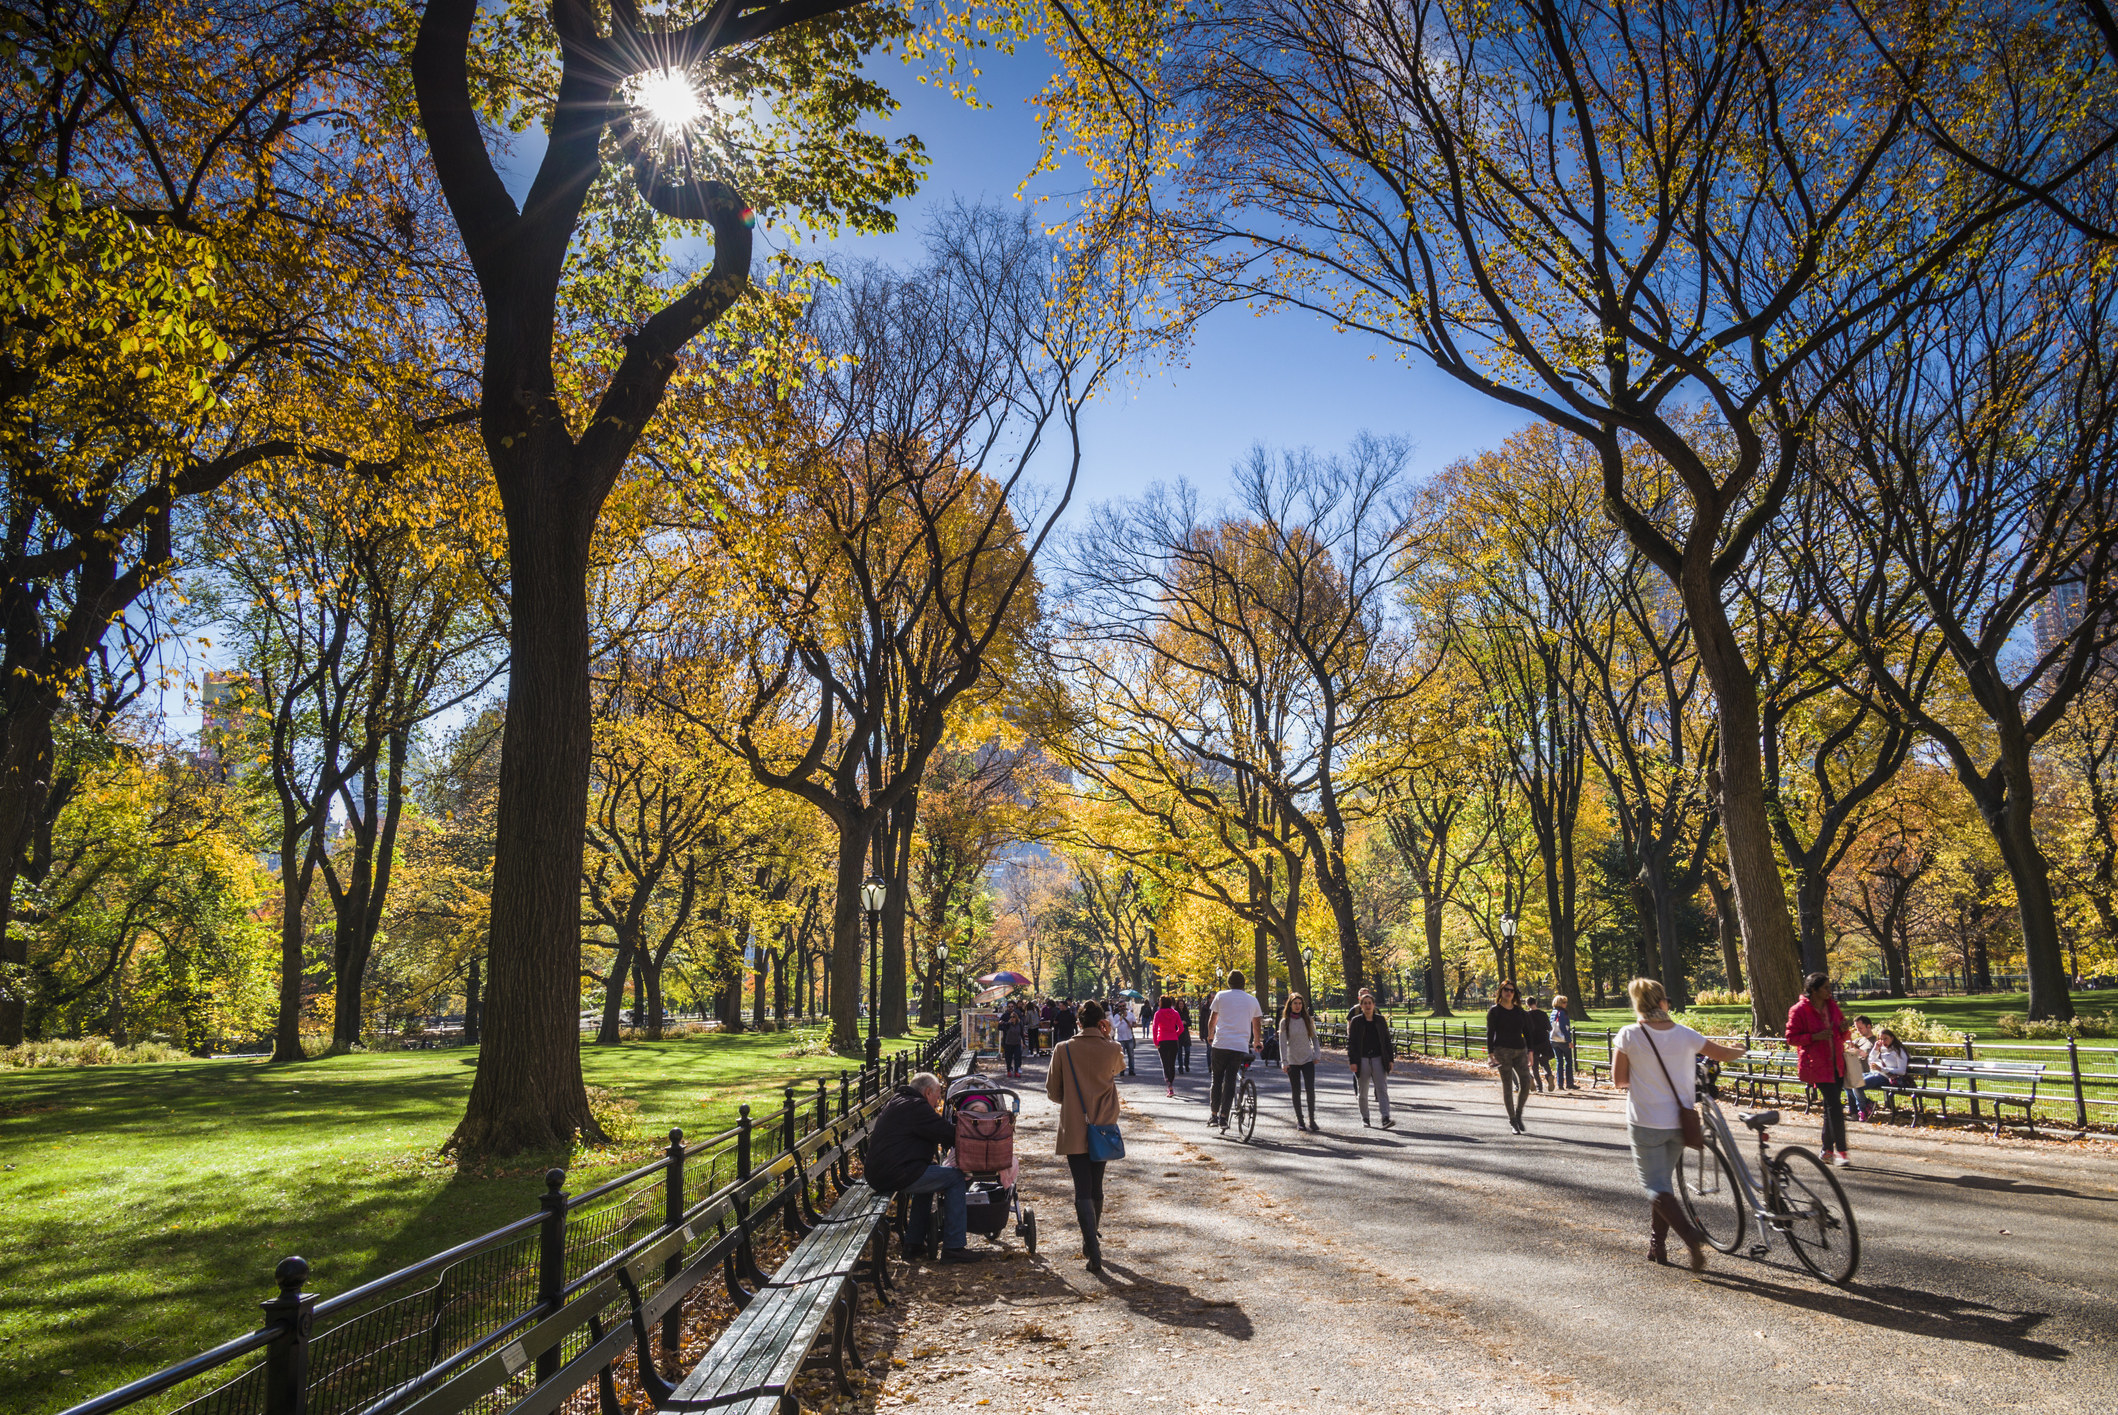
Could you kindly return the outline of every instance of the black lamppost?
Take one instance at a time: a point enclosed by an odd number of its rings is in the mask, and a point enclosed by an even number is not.
[[[1301,950],[1301,957],[1303,962],[1305,986],[1311,990],[1306,1003],[1312,1014],[1318,1003],[1314,981],[1310,972],[1315,950],[1311,947],[1306,947]]]
[[[878,998],[878,934],[880,917],[887,897],[887,885],[881,879],[872,877],[861,886],[861,901],[868,918],[869,932],[869,963],[868,1032],[866,1048],[866,1060],[871,1066],[880,1060],[880,1042],[878,1028],[879,1003]]]
[[[1503,915],[1499,922],[1504,941],[1504,951],[1506,958],[1505,976],[1502,981],[1513,981],[1515,972],[1515,963],[1514,940],[1517,926],[1515,918],[1510,915]]]
[[[939,994],[939,1001],[936,1008],[937,1026],[941,1025],[947,1002],[946,988],[949,951],[947,944],[936,945],[933,956],[935,963],[935,986]]]

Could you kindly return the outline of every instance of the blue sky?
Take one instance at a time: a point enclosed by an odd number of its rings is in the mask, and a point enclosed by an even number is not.
[[[1407,436],[1415,446],[1414,471],[1422,476],[1461,456],[1494,445],[1522,423],[1519,415],[1420,364],[1401,362],[1374,340],[1341,333],[1306,313],[1283,311],[1262,317],[1231,308],[1206,319],[1184,365],[1144,374],[1093,411],[1076,507],[1134,493],[1150,482],[1188,478],[1212,496],[1233,464],[1255,443],[1335,449],[1363,430]],[[884,132],[918,134],[932,159],[927,183],[901,215],[898,234],[846,238],[831,244],[836,253],[891,262],[916,260],[924,214],[936,204],[985,199],[1010,203],[1039,156],[1037,116],[1028,103],[1047,73],[1041,53],[988,57],[978,87],[990,108],[975,112],[889,58],[872,71],[904,104]],[[1063,204],[1069,183],[1065,173],[1043,177],[1032,194]]]

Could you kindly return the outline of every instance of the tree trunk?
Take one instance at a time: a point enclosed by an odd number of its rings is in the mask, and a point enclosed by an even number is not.
[[[1732,992],[1740,992],[1744,989],[1739,937],[1731,889],[1727,882],[1709,870],[1706,875],[1706,884],[1715,904],[1717,933],[1727,988]]]
[[[1760,714],[1755,681],[1724,612],[1718,586],[1709,584],[1703,556],[1690,558],[1680,590],[1694,630],[1700,662],[1715,693],[1721,782],[1721,825],[1751,991],[1754,1029],[1761,1035],[1779,1035],[1788,1012],[1801,995],[1800,958],[1774,844],[1764,791]]]
[[[613,1046],[621,1042],[623,995],[631,970],[633,947],[621,937],[610,971],[606,976],[604,1003],[599,1029],[595,1042],[598,1046]]]
[[[1665,863],[1650,874],[1650,887],[1652,891],[1659,965],[1663,984],[1672,1009],[1681,1009],[1689,1003],[1689,992],[1681,955],[1681,943],[1677,931],[1674,892]]]
[[[303,916],[308,875],[306,869],[295,859],[305,839],[302,833],[283,830],[280,843],[281,905],[281,950],[279,994],[272,1063],[305,1061],[300,1039],[305,936]]]
[[[586,578],[596,507],[574,493],[570,450],[549,450],[539,466],[523,455],[500,483],[507,524],[511,572],[509,685],[499,773],[489,946],[491,1013],[465,1115],[448,1143],[466,1155],[559,1154],[570,1149],[577,1134],[604,1138],[588,1106],[579,1055],[580,883],[590,770],[591,728]]]
[[[467,1044],[476,1044],[480,1039],[480,1029],[482,1020],[481,973],[481,958],[474,956],[469,960],[466,990],[466,1002],[464,1018],[464,1039]]]
[[[1452,1016],[1442,955],[1443,916],[1441,902],[1429,895],[1423,902],[1423,919],[1427,948],[1427,1001],[1430,1010],[1435,1016]]]
[[[648,1021],[649,1039],[656,1041],[662,1040],[663,1032],[661,1020],[663,1013],[663,974],[660,966],[645,970],[646,999],[645,1004]]]
[[[12,899],[45,809],[53,770],[52,722],[57,706],[50,674],[37,672],[17,654],[8,653],[6,683],[0,683],[0,700],[5,706],[0,763],[0,1047],[20,1046],[25,1040],[28,960],[28,939],[13,928]],[[18,612],[27,615],[35,613],[24,604]]]
[[[2003,746],[1999,800],[1985,799],[1978,802],[2014,885],[2029,981],[2028,1016],[2031,1020],[2072,1019],[2074,1012],[2049,879],[2049,863],[2035,839],[2033,816],[2035,790],[2027,752],[2015,753]],[[1982,931],[1977,955],[1980,987],[1993,986]]]
[[[848,811],[839,828],[839,845],[833,906],[829,994],[831,1022],[830,1046],[845,1056],[859,1054],[863,1045],[860,1030],[860,1005],[864,995],[862,917],[859,898],[867,861],[868,825],[864,811]]]
[[[1544,851],[1543,867],[1547,910],[1558,992],[1568,997],[1574,1008],[1573,1017],[1577,1022],[1589,1017],[1589,1001],[1581,986],[1574,912],[1575,885],[1570,834],[1563,847]],[[1559,857],[1562,848],[1567,857],[1562,861]]]
[[[1824,909],[1828,882],[1807,859],[1796,859],[1793,863],[1796,876],[1796,906],[1803,973],[1829,972]]]

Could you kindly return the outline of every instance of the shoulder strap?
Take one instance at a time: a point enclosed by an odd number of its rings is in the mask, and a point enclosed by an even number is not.
[[[1643,1020],[1639,1026],[1658,1064],[1658,1068],[1662,1070],[1672,1094],[1672,1099],[1676,1099],[1676,1094],[1673,1079],[1659,1054],[1659,1049],[1652,1040],[1652,1028]]]

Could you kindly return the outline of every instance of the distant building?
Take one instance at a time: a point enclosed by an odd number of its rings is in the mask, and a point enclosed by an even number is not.
[[[250,682],[248,675],[238,670],[220,670],[206,673],[202,686],[202,719],[198,756],[201,768],[217,779],[226,780],[232,746],[243,734],[244,702]]]

